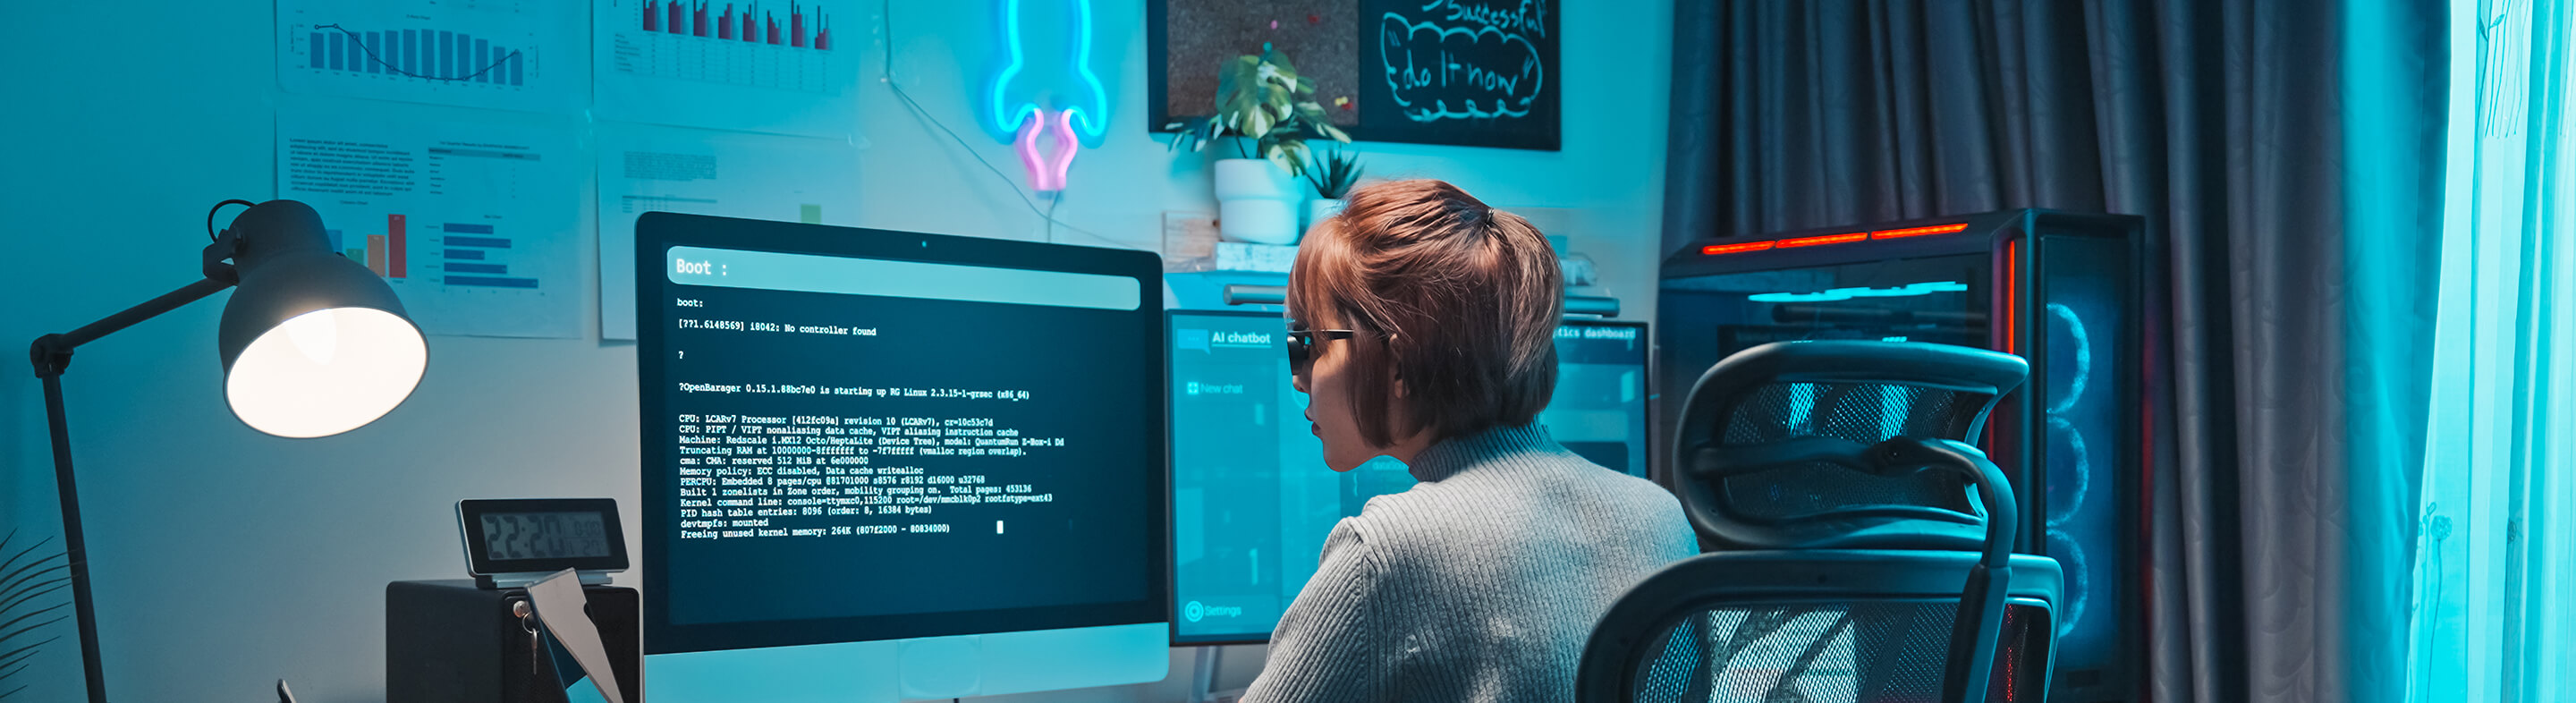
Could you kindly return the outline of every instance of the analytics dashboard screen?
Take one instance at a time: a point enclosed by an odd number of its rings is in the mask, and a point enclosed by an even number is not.
[[[1317,567],[1324,540],[1339,519],[1357,515],[1370,497],[1408,490],[1415,482],[1403,464],[1383,456],[1349,472],[1334,473],[1322,463],[1322,447],[1302,417],[1308,398],[1293,389],[1284,349],[1285,324],[1277,313],[1175,311],[1170,314],[1174,641],[1178,643],[1262,642]],[[1596,464],[1644,478],[1649,467],[1646,327],[1640,322],[1568,322],[1556,331],[1559,376],[1551,401],[1538,420],[1557,442]]]
[[[642,257],[653,269],[639,287],[645,445],[649,618],[671,636],[649,637],[657,651],[686,651],[1159,621],[1161,614],[1162,380],[1160,311],[1147,306],[1145,282],[1156,273],[1152,257],[1050,251],[1081,248],[802,226],[774,239],[720,230],[777,225],[696,217],[706,244],[661,242]]]

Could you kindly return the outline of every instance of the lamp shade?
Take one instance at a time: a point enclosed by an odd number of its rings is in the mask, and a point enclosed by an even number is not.
[[[254,206],[235,219],[230,229],[239,239],[233,259],[240,279],[220,321],[219,345],[225,372],[225,395],[232,412],[249,427],[271,435],[299,438],[330,436],[366,425],[402,404],[426,371],[427,344],[389,285],[371,270],[332,251],[319,214],[307,205],[292,200],[274,200]]]

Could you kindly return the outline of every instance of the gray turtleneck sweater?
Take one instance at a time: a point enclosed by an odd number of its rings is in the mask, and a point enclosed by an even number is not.
[[[1372,498],[1359,516],[1340,521],[1327,539],[1318,571],[1284,613],[1272,639],[1266,665],[1243,700],[1249,702],[1320,702],[1571,701],[1580,654],[1597,620],[1624,591],[1665,565],[1696,554],[1696,539],[1675,498],[1656,484],[1590,463],[1556,444],[1540,427],[1523,425],[1450,440],[1424,450],[1408,466],[1420,483],[1403,492]]]

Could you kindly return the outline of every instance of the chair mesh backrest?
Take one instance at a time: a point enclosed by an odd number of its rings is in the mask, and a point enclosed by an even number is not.
[[[1983,406],[1987,395],[1901,384],[1785,382],[1762,385],[1728,409],[1715,437],[1719,446],[1749,446],[1804,436],[1832,437],[1870,445],[1899,436],[1967,440],[1962,429]],[[1962,479],[1947,475],[1876,476],[1822,461],[1810,464],[1782,466],[1723,479],[1724,498],[1733,512],[1749,519],[1773,520],[1846,508],[1902,504],[1973,512]]]
[[[1840,603],[1780,604],[1712,608],[1682,619],[1660,636],[1659,643],[1641,660],[1635,699],[1640,703],[1886,703],[1938,701],[1955,601],[1861,601]]]
[[[1933,703],[1939,701],[1956,601],[1892,600],[1802,604],[1753,604],[1712,608],[1689,615],[1661,633],[1637,664],[1633,701],[1640,703]],[[1989,701],[2037,700],[2045,685],[2047,611],[2018,604],[2006,609],[2001,649],[1991,679]]]

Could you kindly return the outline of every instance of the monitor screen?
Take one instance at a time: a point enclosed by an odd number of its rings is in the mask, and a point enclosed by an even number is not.
[[[647,652],[659,654],[1163,622],[1165,616],[1163,350],[1157,259],[1152,253],[653,213],[639,227],[639,343]]]
[[[1282,613],[1317,568],[1325,538],[1340,519],[1356,515],[1369,498],[1408,489],[1415,482],[1402,464],[1383,456],[1349,472],[1335,473],[1323,465],[1321,444],[1301,419],[1307,398],[1293,389],[1284,350],[1285,323],[1276,312],[1176,311],[1171,313],[1173,641],[1182,645],[1266,641]],[[1597,464],[1643,477],[1649,466],[1646,327],[1643,323],[1571,320],[1557,330],[1558,384],[1539,421],[1560,444]]]

